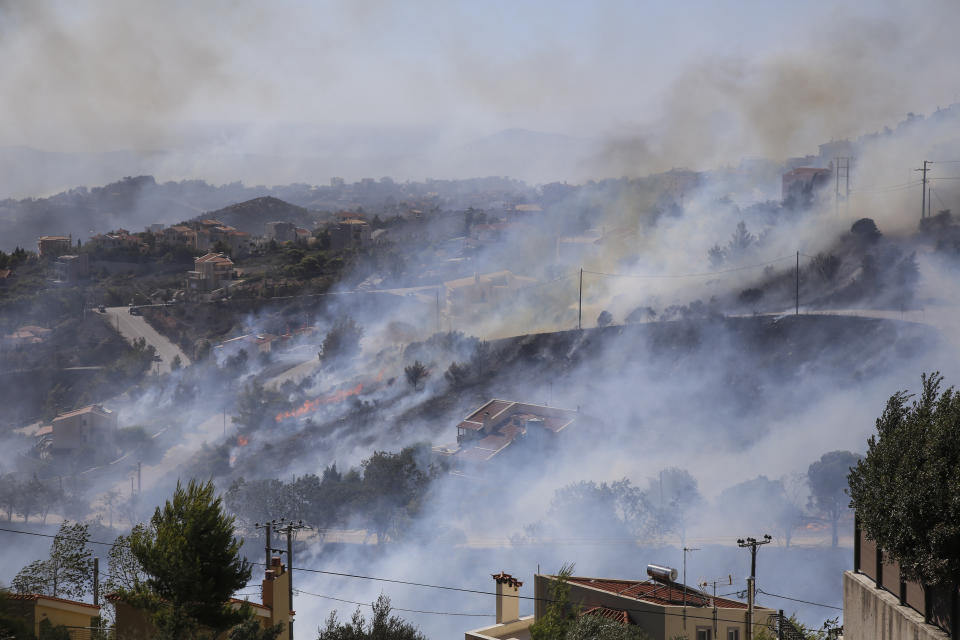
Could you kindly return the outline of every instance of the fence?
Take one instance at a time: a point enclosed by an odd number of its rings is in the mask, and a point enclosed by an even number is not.
[[[934,625],[949,634],[951,638],[957,638],[960,633],[960,589],[946,585],[927,585],[914,581],[905,579],[901,574],[899,565],[872,541],[859,526],[859,520],[855,520],[854,545],[854,571],[870,578],[878,589],[884,589],[897,597],[901,605],[909,607],[923,615],[926,623]]]

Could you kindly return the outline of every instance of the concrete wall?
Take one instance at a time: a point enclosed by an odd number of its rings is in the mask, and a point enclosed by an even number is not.
[[[470,631],[465,633],[465,640],[529,640],[530,636],[529,631],[529,627],[534,621],[534,616],[527,616],[513,622],[498,624]]]
[[[864,575],[846,571],[843,576],[843,623],[845,640],[945,640],[950,637],[938,628],[924,623],[923,616],[909,607],[900,605],[897,597],[886,590],[878,589],[873,581]]]

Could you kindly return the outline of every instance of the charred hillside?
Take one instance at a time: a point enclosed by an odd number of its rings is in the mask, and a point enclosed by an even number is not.
[[[621,436],[636,444],[677,437],[659,427],[665,422],[681,426],[688,434],[720,429],[730,447],[764,434],[767,419],[784,412],[805,410],[818,397],[874,381],[896,369],[912,366],[940,342],[935,329],[919,324],[858,317],[804,315],[781,317],[714,317],[519,336],[487,343],[456,333],[438,334],[423,342],[407,345],[402,356],[390,361],[379,355],[381,382],[371,383],[376,371],[343,386],[357,391],[294,420],[273,421],[274,414],[319,396],[309,383],[258,398],[265,420],[241,427],[251,444],[240,451],[239,467],[249,476],[264,452],[283,455],[295,465],[313,468],[334,462],[305,452],[393,449],[420,441],[446,442],[455,438],[455,425],[469,412],[493,397],[579,410],[601,426],[599,433],[573,434],[571,439]],[[420,360],[430,372],[422,389],[404,383],[404,367]],[[226,461],[231,449],[229,443],[219,452],[221,474],[234,473]],[[324,389],[324,398],[336,396],[336,390]]]

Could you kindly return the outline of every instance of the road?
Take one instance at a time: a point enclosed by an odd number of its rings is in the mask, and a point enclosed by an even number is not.
[[[140,315],[130,315],[128,307],[110,307],[102,314],[111,326],[132,344],[136,339],[144,338],[147,344],[155,348],[160,359],[159,366],[159,373],[169,373],[170,365],[176,356],[179,356],[183,366],[189,366],[191,362],[187,355],[176,345],[160,334]]]

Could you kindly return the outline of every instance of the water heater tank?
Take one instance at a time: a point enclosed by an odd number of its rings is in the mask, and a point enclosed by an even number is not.
[[[673,568],[650,564],[647,567],[647,574],[655,580],[662,582],[675,582],[678,576],[677,569]]]

